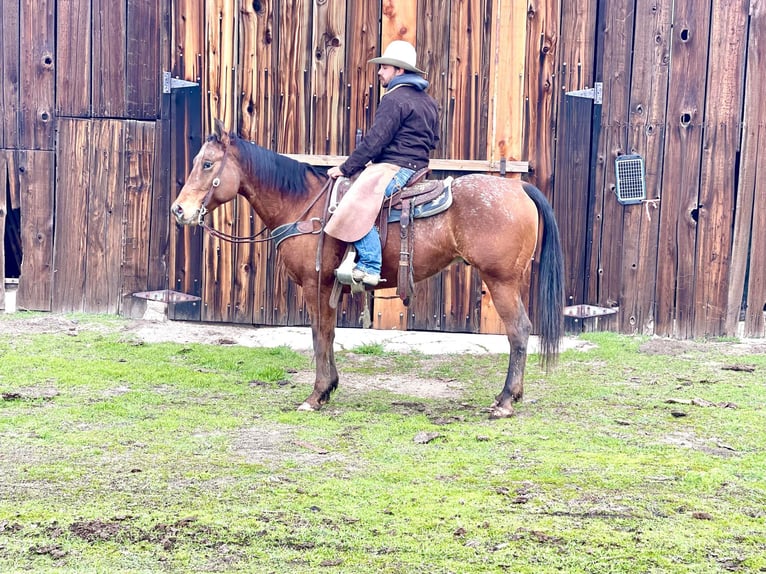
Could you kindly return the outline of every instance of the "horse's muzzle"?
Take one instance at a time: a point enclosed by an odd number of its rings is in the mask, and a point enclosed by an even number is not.
[[[174,203],[171,207],[170,211],[175,218],[177,223],[181,225],[196,225],[199,221],[198,214],[199,210],[195,210],[195,212],[191,214],[187,215],[183,207],[179,203]]]

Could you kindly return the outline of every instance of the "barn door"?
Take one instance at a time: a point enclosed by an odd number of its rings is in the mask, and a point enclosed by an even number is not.
[[[559,124],[555,171],[555,189],[554,206],[557,214],[566,261],[565,294],[568,308],[588,304],[589,291],[588,286],[592,271],[590,267],[593,246],[592,237],[595,190],[595,182],[601,114],[601,83],[596,83],[594,87],[567,92],[562,98],[559,110]],[[571,316],[579,314],[574,309]]]
[[[172,191],[171,203],[175,200],[191,169],[193,159],[202,145],[202,103],[201,88],[199,84],[182,80],[168,78],[169,84],[164,88],[170,92],[171,185]],[[201,297],[203,284],[202,260],[203,232],[198,226],[183,226],[171,225],[170,240],[169,289],[177,293]],[[201,301],[175,302],[171,300],[168,309],[169,319],[201,321]]]

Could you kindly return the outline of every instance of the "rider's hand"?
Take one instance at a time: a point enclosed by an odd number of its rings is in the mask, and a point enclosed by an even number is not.
[[[334,166],[327,171],[327,175],[332,178],[335,179],[344,175],[338,166]]]

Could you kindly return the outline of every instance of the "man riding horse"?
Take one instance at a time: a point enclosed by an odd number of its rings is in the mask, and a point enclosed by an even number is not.
[[[382,256],[380,235],[373,224],[384,198],[389,197],[404,186],[414,173],[428,166],[430,153],[438,143],[438,106],[435,100],[425,92],[430,84],[422,76],[425,72],[416,66],[416,52],[413,45],[405,41],[397,40],[390,43],[381,57],[371,59],[368,63],[379,64],[378,77],[381,85],[386,91],[378,106],[372,126],[344,163],[328,170],[327,174],[333,178],[358,176],[340,203],[325,228],[326,234],[354,245],[358,255],[358,260],[352,272],[352,280],[374,287],[380,282]]]

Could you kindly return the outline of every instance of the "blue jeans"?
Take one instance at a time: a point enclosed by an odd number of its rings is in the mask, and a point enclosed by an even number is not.
[[[360,269],[366,273],[379,275],[381,271],[382,259],[382,251],[379,233],[374,224],[370,231],[363,237],[354,243],[358,256],[356,267]],[[402,188],[413,174],[415,171],[407,168],[400,168],[389,183],[385,191],[385,197],[388,198],[396,191]]]

